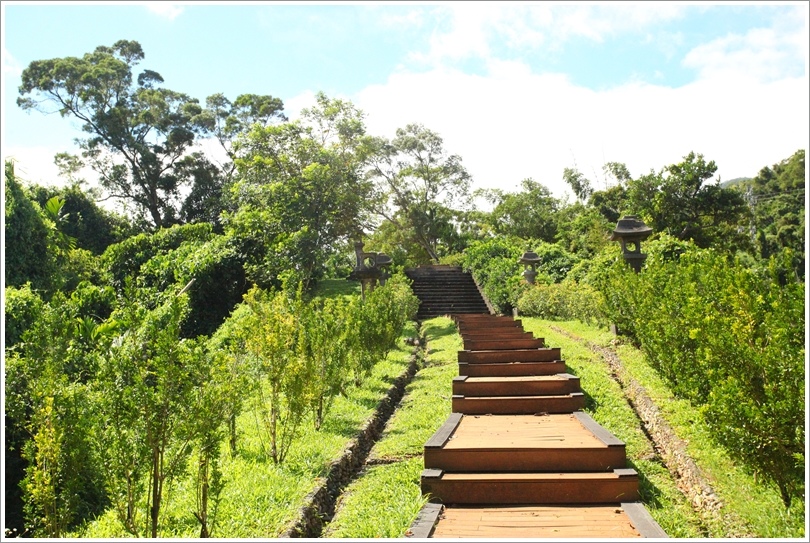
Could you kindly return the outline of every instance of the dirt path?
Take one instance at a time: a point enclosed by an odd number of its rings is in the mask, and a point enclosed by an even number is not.
[[[686,451],[686,442],[677,436],[671,427],[662,416],[659,409],[643,387],[627,371],[618,355],[613,350],[591,342],[557,326],[551,325],[550,329],[586,346],[593,352],[601,356],[611,369],[612,377],[621,387],[627,400],[642,422],[645,431],[652,441],[667,468],[673,476],[679,489],[689,500],[693,508],[707,526],[721,527],[728,532],[733,526],[745,527],[744,520],[737,518],[731,519],[729,512],[723,510],[723,504],[713,489],[709,480]],[[721,537],[755,537],[746,530],[737,528],[734,533],[726,533]]]

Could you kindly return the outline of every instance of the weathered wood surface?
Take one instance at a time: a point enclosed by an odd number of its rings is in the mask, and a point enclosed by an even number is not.
[[[636,526],[621,504],[574,506],[542,506],[536,505],[526,506],[482,507],[446,507],[436,518],[431,537],[436,538],[563,538],[587,538],[591,539],[612,538],[639,538],[645,536]]]
[[[497,350],[532,349],[537,349],[545,347],[544,338],[520,338],[518,339],[505,337],[501,339],[472,339],[463,341],[465,350],[472,351]]]
[[[529,415],[509,415],[487,416],[452,414],[445,423],[424,446],[424,466],[449,472],[519,471],[528,472],[555,471],[579,471],[584,472],[605,471],[625,467],[625,444],[610,435],[607,443],[604,437],[596,434],[573,414],[537,416]]]

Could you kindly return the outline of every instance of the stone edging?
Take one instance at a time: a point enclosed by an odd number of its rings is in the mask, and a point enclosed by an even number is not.
[[[658,407],[650,397],[642,385],[632,377],[624,367],[618,355],[612,350],[586,340],[556,326],[550,325],[553,330],[585,345],[592,351],[600,355],[610,368],[614,378],[621,387],[632,408],[640,419],[646,432],[653,442],[668,469],[674,476],[678,487],[701,517],[713,521],[729,513],[721,511],[724,504],[718,497],[699,467],[689,455],[686,449],[686,442],[680,438],[662,416]],[[724,537],[751,537],[750,534],[729,534]]]
[[[337,499],[345,486],[358,474],[374,444],[381,436],[387,422],[404,394],[406,385],[413,379],[421,364],[424,355],[421,346],[425,343],[421,340],[415,347],[406,371],[397,377],[385,396],[378,405],[374,413],[355,437],[346,446],[338,459],[331,463],[325,481],[306,496],[304,500],[305,504],[300,509],[296,519],[278,538],[315,538],[320,536],[325,523],[330,520],[334,513]]]

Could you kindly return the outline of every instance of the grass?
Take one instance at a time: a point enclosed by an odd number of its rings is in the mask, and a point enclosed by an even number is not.
[[[345,279],[321,279],[317,284],[312,296],[318,296],[330,298],[337,296],[348,296],[352,295],[359,296],[361,293],[361,284],[357,281],[349,281]]]
[[[216,516],[217,521],[211,536],[230,539],[279,537],[296,517],[305,497],[323,481],[330,463],[339,457],[344,448],[369,418],[396,378],[407,369],[413,348],[404,344],[404,338],[416,336],[415,324],[411,323],[406,328],[397,346],[385,360],[378,363],[360,387],[350,389],[348,397],[338,396],[320,431],[315,431],[311,420],[306,420],[301,434],[293,444],[283,465],[276,465],[264,451],[261,434],[252,412],[247,410],[238,418],[239,445],[237,454],[231,457],[227,444],[223,444],[222,469],[226,482]],[[199,536],[199,525],[193,517],[196,497],[192,477],[188,476],[180,479],[165,491],[165,507],[161,514],[160,538],[195,538]],[[127,537],[111,510],[98,519],[85,525],[71,535],[75,537],[94,538]],[[141,515],[146,513],[142,506]]]
[[[678,489],[675,482],[646,437],[640,421],[624,397],[620,387],[611,377],[607,365],[585,346],[551,329],[546,322],[536,318],[521,317],[524,329],[533,332],[536,337],[544,337],[547,345],[561,348],[561,352],[570,373],[579,376],[586,399],[585,411],[597,422],[625,443],[629,467],[634,468],[639,474],[641,499],[653,518],[670,537],[689,538],[706,537],[705,529],[684,496]]]
[[[708,537],[726,537],[727,533],[747,533],[760,538],[805,538],[805,503],[794,503],[791,511],[786,510],[775,487],[759,482],[741,466],[732,461],[720,445],[715,442],[698,409],[685,400],[676,398],[671,393],[665,382],[649,364],[639,350],[603,329],[599,329],[574,321],[552,323],[535,319],[523,319],[546,332],[552,324],[590,342],[615,349],[629,375],[643,386],[675,433],[687,443],[686,450],[700,468],[724,505],[722,513],[716,520],[707,522]],[[590,390],[590,381],[583,380],[583,388]],[[562,336],[558,341],[572,341]]]
[[[420,370],[406,389],[406,393],[386,428],[381,439],[372,450],[368,467],[347,489],[339,501],[336,514],[326,530],[325,536],[336,538],[401,538],[427,500],[421,496],[420,477],[423,466],[423,445],[444,422],[451,412],[452,379],[457,373],[457,352],[463,347],[452,320],[441,317],[424,322],[422,331],[427,340],[428,350],[424,368]]]

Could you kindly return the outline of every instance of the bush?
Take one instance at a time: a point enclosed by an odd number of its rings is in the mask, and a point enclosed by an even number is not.
[[[19,288],[11,286],[6,286],[4,293],[5,331],[5,346],[8,350],[20,341],[24,332],[28,329],[42,311],[44,303],[37,293],[32,291],[30,282]]]
[[[804,491],[804,438],[805,434],[804,359],[804,284],[796,280],[790,251],[771,259],[763,271],[747,268],[710,249],[700,249],[691,244],[664,237],[650,246],[650,256],[640,274],[635,274],[622,262],[616,262],[598,282],[605,299],[609,318],[634,337],[651,363],[668,381],[675,394],[690,400],[701,409],[717,440],[727,448],[730,454],[779,488],[786,506]]]
[[[522,267],[518,262],[525,249],[526,242],[517,238],[495,238],[487,240],[472,242],[464,252],[463,268],[471,273],[496,311],[500,313],[510,313],[517,301],[520,291],[526,284],[522,277]]]
[[[561,283],[536,285],[523,293],[518,300],[517,307],[520,314],[552,320],[554,319],[567,320],[577,319],[587,323],[605,323],[604,310],[604,300],[600,292],[587,284],[578,284],[573,281],[566,281]]]

